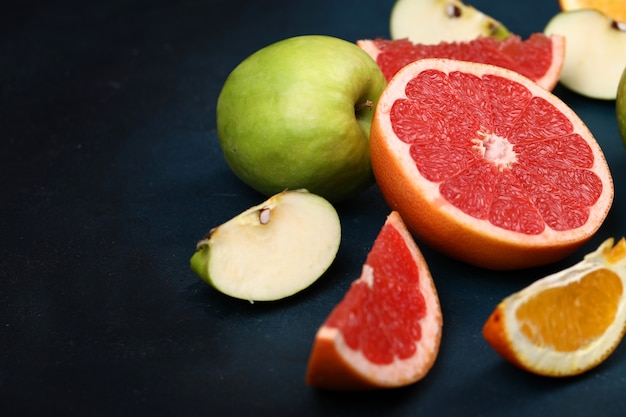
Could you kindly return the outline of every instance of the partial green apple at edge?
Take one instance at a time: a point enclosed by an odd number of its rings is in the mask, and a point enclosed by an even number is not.
[[[414,43],[427,44],[437,44],[441,42],[469,41],[481,36],[491,36],[501,40],[511,35],[502,23],[471,6],[466,4],[459,0],[397,0],[392,9],[390,21],[391,39],[400,39],[407,38]]]
[[[616,112],[618,128],[624,145],[626,148],[626,65],[625,65],[619,82],[616,100]]]
[[[557,34],[565,37],[566,41],[565,59],[559,81],[567,88],[584,96],[596,99],[612,100],[616,99],[617,88],[621,74],[626,64],[626,25],[612,20],[611,18],[594,9],[579,9],[581,10],[565,11],[557,14],[549,21],[544,30],[545,35]]]
[[[286,189],[304,188],[327,199],[333,203],[353,196],[372,185],[374,181],[369,154],[369,131],[376,103],[386,85],[386,80],[379,67],[369,55],[354,43],[330,36],[318,35],[304,35],[282,40],[260,49],[241,62],[228,76],[218,98],[216,115],[218,136],[226,162],[237,177],[256,190],[268,196]]]
[[[273,301],[288,297],[308,287],[321,277],[335,259],[341,240],[341,228],[339,218],[334,206],[322,197],[301,189],[278,193],[262,203],[248,209],[219,226],[212,229],[206,238],[198,242],[196,251],[190,259],[191,269],[204,281],[219,291],[232,297],[250,301]]]

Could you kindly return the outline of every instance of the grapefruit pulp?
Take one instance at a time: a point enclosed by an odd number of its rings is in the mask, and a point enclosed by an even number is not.
[[[516,269],[548,264],[571,254],[596,232],[606,217],[613,201],[613,181],[601,148],[580,118],[562,101],[527,78],[512,71],[491,65],[443,59],[422,59],[406,66],[390,81],[377,106],[371,128],[370,147],[373,170],[382,194],[393,210],[397,210],[417,238],[450,256],[487,269]]]
[[[372,40],[360,40],[356,43],[367,52],[377,63],[388,81],[404,66],[419,59],[430,58],[443,58],[490,64],[513,70],[529,78],[548,90],[552,90],[558,81],[565,57],[565,38],[557,35],[547,36],[541,33],[534,33],[528,39],[523,40],[518,36],[512,35],[503,40],[490,37],[480,37],[471,41],[457,42],[443,42],[433,45],[426,45],[414,43],[407,39],[389,40],[380,38]]]
[[[397,212],[392,212],[388,217],[373,245],[359,278],[353,282],[345,296],[333,310],[316,334],[307,370],[306,381],[309,385],[327,389],[352,390],[399,387],[413,383],[424,377],[434,364],[439,349],[442,327],[442,314],[436,289],[427,265],[415,242]]]

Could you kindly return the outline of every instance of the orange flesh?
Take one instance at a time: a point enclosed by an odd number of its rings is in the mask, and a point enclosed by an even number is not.
[[[586,274],[580,281],[573,282],[563,287],[553,288],[542,291],[519,307],[516,312],[516,317],[519,322],[522,333],[536,345],[550,348],[563,352],[571,352],[583,348],[596,338],[601,336],[614,321],[621,296],[623,291],[622,282],[619,276],[611,270],[604,268]]]
[[[511,80],[492,75],[479,76],[458,72],[443,73],[437,70],[428,70],[421,73],[406,85],[407,98],[394,101],[390,116],[397,138],[411,145],[410,153],[421,175],[426,179],[439,185],[440,194],[449,202],[470,216],[488,221],[501,228],[530,235],[541,234],[547,226],[558,231],[570,230],[584,225],[588,220],[590,208],[602,194],[602,181],[593,171],[594,157],[589,146],[581,136],[574,132],[572,123],[555,107],[544,99],[535,96],[524,86]]]
[[[360,350],[369,361],[378,364],[390,364],[395,358],[404,359],[411,357],[416,354],[416,344],[421,338],[421,327],[419,320],[427,315],[425,300],[418,287],[419,275],[417,266],[402,237],[394,227],[384,225],[365,263],[373,268],[373,283],[371,287],[363,280],[356,281],[341,303],[333,311],[325,324],[330,327],[339,328],[348,346],[354,350]]]
[[[534,33],[527,40],[523,41],[517,36],[511,36],[503,41],[490,37],[483,37],[467,42],[443,42],[437,45],[428,45],[414,44],[407,39],[397,40],[377,39],[373,41],[381,51],[376,60],[388,81],[396,72],[409,63],[425,58],[447,58],[495,65],[515,71],[533,80],[537,80],[546,74],[552,63],[553,56],[551,39],[543,34]]]
[[[560,2],[562,10],[571,10],[591,8],[599,10],[616,21],[626,22],[626,6],[623,0],[577,0],[573,1],[567,0],[561,0]]]

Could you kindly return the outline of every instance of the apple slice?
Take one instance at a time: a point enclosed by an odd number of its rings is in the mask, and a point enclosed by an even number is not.
[[[259,205],[252,207],[221,225],[212,229],[206,238],[198,242],[196,251],[190,261],[191,268],[203,280],[219,291],[232,297],[251,301],[272,301],[290,296],[308,287],[320,277],[332,263],[337,253],[341,238],[340,220],[335,209],[326,199],[302,189],[278,193]]]
[[[560,35],[565,37],[566,41],[565,59],[559,81],[570,90],[590,98],[612,100],[616,98],[619,81],[621,75],[626,64],[626,24],[617,22],[595,9],[581,9],[572,11],[566,11],[556,14],[548,23],[544,30],[546,35]]]
[[[458,41],[469,41],[481,36],[492,36],[502,40],[509,36],[509,32],[503,24],[471,6],[465,4],[459,0],[397,0],[391,12],[390,29],[392,39],[398,39],[407,38],[414,43],[427,44],[437,44],[443,41],[449,42]]]

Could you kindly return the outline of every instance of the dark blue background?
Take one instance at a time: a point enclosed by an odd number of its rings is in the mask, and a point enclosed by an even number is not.
[[[221,157],[215,127],[215,103],[227,74],[249,54],[275,41],[300,34],[328,34],[350,40],[388,36],[391,0],[308,1],[122,0],[86,2],[65,0],[53,2],[11,2],[0,14],[0,366],[0,416],[119,416],[264,415],[525,416],[622,415],[626,405],[626,346],[620,346],[604,364],[580,377],[550,380],[530,375],[507,364],[482,340],[481,326],[500,299],[538,278],[575,262],[609,236],[621,237],[626,229],[625,153],[616,128],[614,102],[591,101],[557,86],[555,92],[575,109],[601,143],[615,178],[616,202],[597,236],[572,257],[548,267],[510,273],[487,272],[444,257],[421,244],[438,287],[445,321],[440,354],[427,378],[407,388],[371,393],[338,393],[318,391],[305,386],[304,375],[315,332],[355,278],[389,210],[375,186],[349,203],[337,206],[343,225],[343,240],[336,262],[322,279],[303,293],[282,302],[251,304],[225,297],[201,283],[187,265],[196,243],[208,230],[264,199],[235,178]],[[471,3],[500,20],[522,37],[541,31],[558,9],[557,0],[477,1]]]

